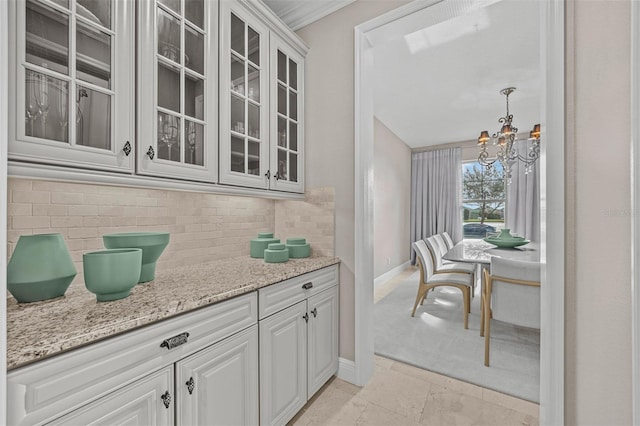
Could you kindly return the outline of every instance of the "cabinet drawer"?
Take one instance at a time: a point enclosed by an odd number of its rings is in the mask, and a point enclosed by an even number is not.
[[[285,308],[333,286],[337,285],[338,281],[338,264],[299,276],[258,290],[259,319],[262,319]]]
[[[8,424],[40,424],[66,413],[146,375],[150,371],[159,369],[250,326],[257,322],[257,302],[256,291],[248,294],[182,315],[80,348],[9,372],[7,379]],[[174,348],[172,344],[161,345],[166,339],[188,333],[187,341]]]

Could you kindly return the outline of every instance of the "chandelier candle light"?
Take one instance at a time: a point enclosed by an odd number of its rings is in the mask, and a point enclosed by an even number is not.
[[[498,161],[503,167],[508,184],[511,182],[511,169],[515,161],[521,161],[525,167],[525,174],[531,172],[533,166],[539,156],[540,150],[540,124],[535,124],[527,140],[532,142],[526,155],[519,154],[513,144],[518,141],[516,138],[518,129],[512,125],[513,116],[509,111],[509,95],[517,89],[514,87],[509,87],[500,91],[501,94],[506,96],[506,115],[498,120],[502,125],[501,129],[490,137],[488,131],[482,131],[478,140],[480,151],[478,162],[485,167],[490,168]],[[495,158],[489,158],[487,143],[493,139],[493,144],[497,145],[498,149]]]

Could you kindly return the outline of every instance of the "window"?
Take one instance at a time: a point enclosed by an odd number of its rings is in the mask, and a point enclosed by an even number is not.
[[[462,195],[463,217],[463,238],[483,238],[504,228],[505,208],[505,186],[504,171],[501,164],[497,162],[490,168],[484,167],[477,162],[465,162],[462,166]]]

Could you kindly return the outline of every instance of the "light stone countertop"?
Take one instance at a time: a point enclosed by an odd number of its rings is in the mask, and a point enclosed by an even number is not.
[[[12,369],[124,332],[236,296],[310,272],[339,263],[340,259],[333,257],[313,257],[301,259],[292,259],[285,263],[266,263],[262,260],[245,256],[184,267],[157,273],[155,281],[134,286],[129,297],[111,302],[97,302],[95,296],[82,285],[71,285],[63,297],[40,302],[20,304],[10,295],[7,299],[7,369]]]

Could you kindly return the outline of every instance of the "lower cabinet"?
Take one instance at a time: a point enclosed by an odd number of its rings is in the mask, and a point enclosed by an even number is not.
[[[177,423],[181,425],[258,425],[258,333],[256,325],[224,341],[202,350],[177,363],[176,367]]]
[[[287,423],[337,370],[338,364],[338,286],[327,289],[259,321],[260,335],[260,425],[282,425]]]
[[[174,425],[174,416],[172,396],[174,371],[172,365],[147,376],[107,396],[101,398],[50,423],[52,425],[124,425],[131,426]]]

